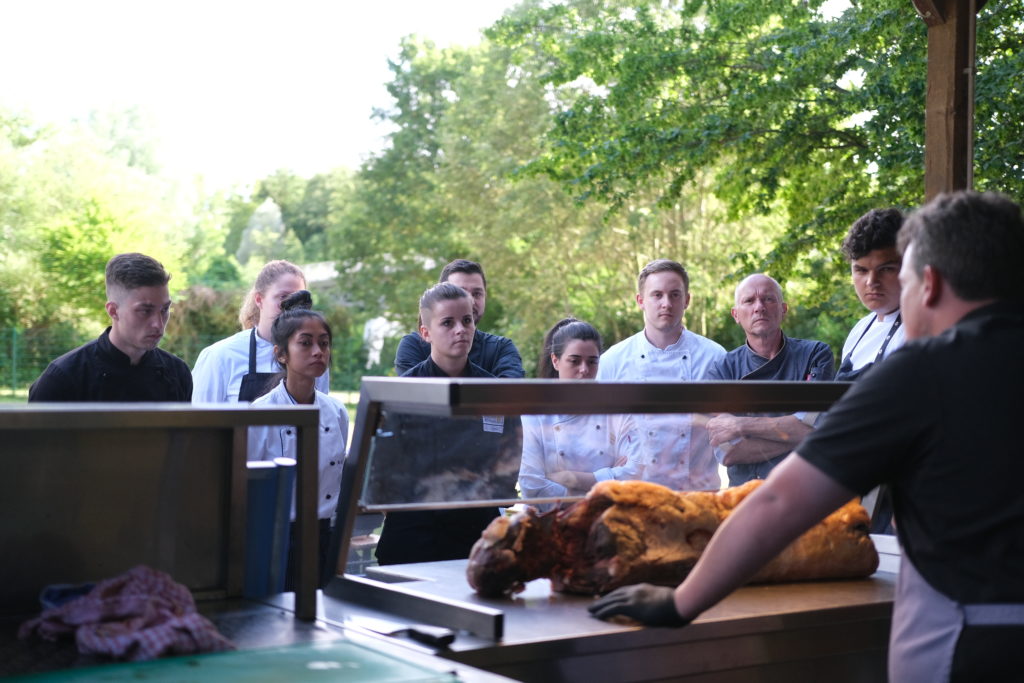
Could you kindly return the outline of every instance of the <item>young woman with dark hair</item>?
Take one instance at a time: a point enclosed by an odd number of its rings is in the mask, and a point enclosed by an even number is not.
[[[253,406],[263,407],[279,405],[315,405],[319,410],[319,488],[317,502],[320,531],[320,566],[324,567],[330,535],[330,527],[335,514],[348,435],[349,419],[346,409],[342,404],[316,388],[316,380],[324,374],[330,363],[332,336],[330,327],[321,313],[311,310],[311,296],[308,291],[300,290],[289,295],[281,304],[282,312],[276,317],[271,330],[275,358],[281,369],[277,382],[270,391],[254,401]],[[279,457],[296,458],[296,429],[291,426],[262,426],[249,428],[248,460],[272,460]],[[287,577],[293,576],[294,552],[289,552]],[[293,500],[292,521],[295,516]]]
[[[522,416],[523,432],[523,452],[519,480],[520,489],[524,498],[545,498],[584,495],[596,482],[611,479],[627,480],[639,478],[642,467],[639,458],[639,439],[632,416],[624,414],[610,415],[526,415]],[[565,380],[592,380],[596,377],[601,349],[601,338],[596,329],[588,323],[568,317],[555,324],[545,336],[538,377]],[[550,509],[554,504],[549,503],[536,506],[543,510]]]

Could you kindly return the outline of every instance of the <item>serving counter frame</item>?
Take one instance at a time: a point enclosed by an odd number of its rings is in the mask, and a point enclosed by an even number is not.
[[[324,590],[323,617],[330,623],[343,623],[353,615],[368,614],[436,624],[459,630],[458,639],[440,656],[521,680],[582,681],[692,680],[705,682],[809,680],[870,681],[883,680],[895,574],[887,570],[858,581],[824,581],[741,588],[683,629],[648,628],[593,619],[584,609],[593,598],[553,592],[546,578],[529,582],[524,593],[506,598],[484,598],[473,593],[465,578],[466,560],[368,568],[366,577],[339,575]],[[569,382],[554,380],[501,380],[364,378],[350,454],[345,466],[332,552],[346,558],[355,516],[372,508],[360,502],[376,427],[384,411],[441,417],[538,414],[668,413],[771,413],[826,410],[850,387],[849,383],[773,382]],[[388,509],[432,509],[435,505],[405,504]]]

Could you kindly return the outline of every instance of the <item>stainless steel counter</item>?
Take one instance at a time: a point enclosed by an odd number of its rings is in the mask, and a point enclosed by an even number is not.
[[[595,620],[584,610],[593,598],[555,593],[546,579],[530,582],[523,593],[508,599],[483,599],[475,594],[465,580],[465,560],[374,568],[370,575],[420,593],[504,611],[504,637],[496,642],[463,632],[442,656],[524,681],[641,681],[662,680],[737,681],[883,681],[895,575],[881,572],[867,579],[750,586],[739,590],[684,629],[647,628]],[[342,622],[349,615],[366,611],[347,602],[326,597],[322,605],[324,619]]]

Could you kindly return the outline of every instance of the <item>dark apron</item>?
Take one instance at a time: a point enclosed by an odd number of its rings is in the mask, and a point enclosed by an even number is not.
[[[835,381],[854,381],[883,359],[886,348],[902,323],[901,314],[898,314],[873,361],[854,371],[852,365],[852,355],[855,350],[875,320],[877,316],[873,316],[857,341],[843,360],[835,376]]]
[[[892,621],[889,656],[889,680],[895,683],[945,683],[950,680],[957,643],[965,626],[1011,626],[1024,625],[1024,603],[992,604],[962,604],[950,599],[935,589],[921,576],[904,552],[901,560]]]
[[[249,372],[242,377],[238,397],[238,401],[251,402],[265,393],[271,380],[278,373],[260,373],[256,371],[257,366],[256,357],[256,328],[253,327],[250,339],[249,360]]]
[[[856,370],[852,369],[852,355],[855,350],[878,316],[873,316],[871,320],[845,358],[835,376],[835,381],[853,381],[867,372],[883,359],[886,350],[891,340],[902,324],[902,316],[898,314],[873,361]],[[894,535],[895,530],[892,524],[893,508],[891,494],[888,487],[883,485],[877,489],[876,503],[873,510],[869,510],[871,517],[870,533]]]

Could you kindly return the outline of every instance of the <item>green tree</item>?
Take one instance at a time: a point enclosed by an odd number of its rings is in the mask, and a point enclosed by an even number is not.
[[[94,333],[104,322],[103,265],[117,252],[141,251],[155,256],[177,277],[175,283],[187,286],[187,275],[181,267],[186,246],[180,231],[182,218],[175,208],[169,184],[129,164],[88,126],[71,125],[61,129],[34,127],[26,117],[0,114],[0,186],[5,190],[0,198],[0,223],[4,238],[0,248],[0,280],[6,284],[0,306],[0,323],[29,328],[65,322],[84,333]]]
[[[201,349],[240,330],[238,310],[245,292],[242,288],[232,289],[217,289],[199,284],[182,291],[175,298],[168,322],[162,347],[184,359],[192,367]]]
[[[436,270],[455,253],[465,253],[466,248],[453,232],[449,204],[439,200],[441,193],[435,172],[443,161],[437,126],[451,103],[453,81],[468,68],[465,51],[455,48],[439,50],[432,43],[411,38],[402,41],[399,59],[390,65],[394,77],[387,87],[395,103],[391,109],[378,111],[375,115],[397,126],[385,151],[367,161],[353,185],[352,201],[335,215],[327,241],[327,253],[339,262],[339,271],[358,275],[349,278],[355,303],[376,313],[384,302],[394,302],[393,310],[404,314],[405,320],[415,319],[414,302],[426,286],[436,279]]]
[[[544,150],[524,164],[527,171],[555,179],[582,201],[596,200],[615,211],[653,191],[662,207],[673,204],[703,171],[715,173],[710,188],[735,219],[781,212],[790,227],[760,264],[779,275],[814,279],[821,284],[807,294],[821,305],[834,293],[841,264],[835,253],[842,234],[854,218],[873,206],[918,204],[923,193],[923,111],[926,65],[926,27],[906,0],[863,0],[834,18],[822,15],[823,1],[737,0],[730,2],[599,2],[580,1],[528,7],[499,21],[488,33],[493,39],[516,50],[516,63],[541,64],[541,79],[552,88],[554,108]],[[1024,67],[1021,46],[1024,9],[1018,2],[989,2],[979,17],[976,140],[976,185],[1020,196],[1024,183],[1021,167],[1024,122],[1005,113],[1022,110],[1021,93],[1011,75]]]

